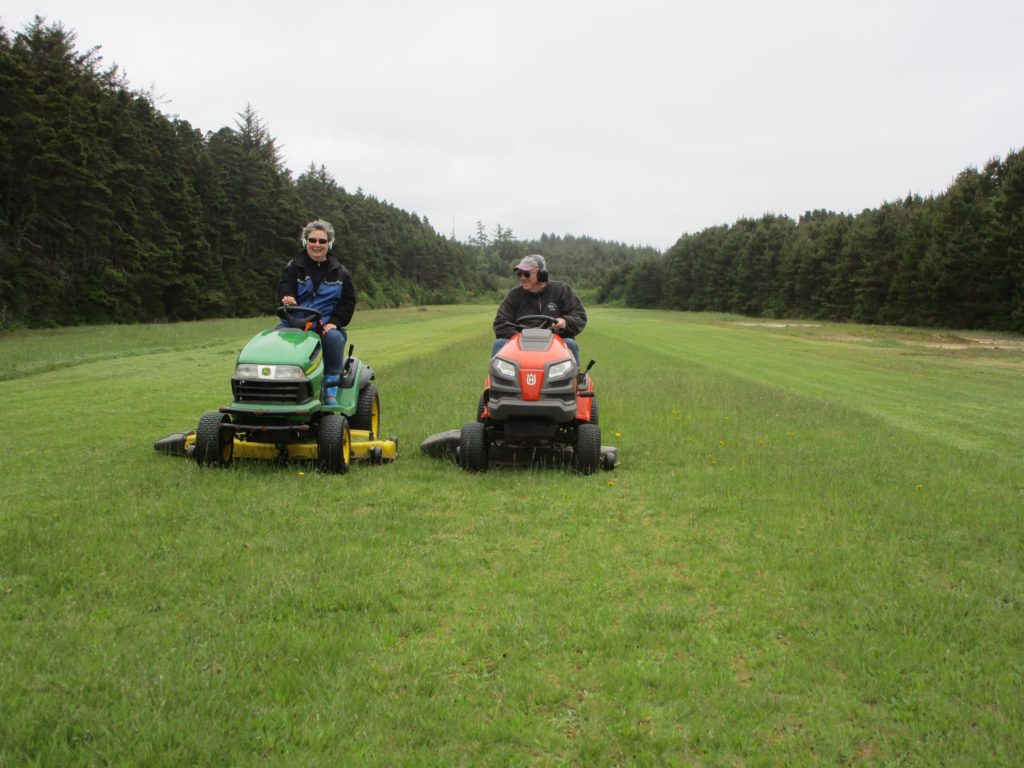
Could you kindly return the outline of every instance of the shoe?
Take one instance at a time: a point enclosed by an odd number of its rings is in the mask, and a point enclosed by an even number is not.
[[[336,398],[338,391],[338,381],[332,377],[330,378],[325,377],[324,387],[322,391],[322,400],[324,405],[331,406],[337,406],[337,402]]]

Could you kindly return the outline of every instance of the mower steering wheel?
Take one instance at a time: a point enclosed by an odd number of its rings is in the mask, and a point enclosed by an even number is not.
[[[517,318],[514,324],[517,329],[521,331],[526,327],[536,327],[534,326],[526,326],[522,323],[529,320],[532,321],[539,320],[544,322],[540,327],[543,329],[551,329],[557,321],[557,318],[551,316],[538,314],[536,315],[527,315]]]
[[[276,311],[277,316],[286,322],[290,327],[301,329],[305,329],[308,323],[312,322],[315,326],[322,318],[322,313],[314,308],[295,305],[281,305]]]

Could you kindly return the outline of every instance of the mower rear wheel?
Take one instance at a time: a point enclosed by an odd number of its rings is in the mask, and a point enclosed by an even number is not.
[[[582,423],[577,428],[575,454],[576,469],[582,474],[589,475],[597,471],[601,465],[601,431],[598,425],[591,423]]]
[[[595,425],[599,424],[598,413],[598,402],[596,396],[591,398],[591,408],[590,423]]]
[[[488,464],[488,445],[485,425],[479,422],[471,422],[464,425],[460,434],[458,457],[460,466],[465,470],[472,472],[481,472],[486,471]]]
[[[348,421],[343,415],[330,413],[323,416],[320,420],[317,439],[318,449],[318,467],[322,471],[340,474],[348,471],[351,455],[351,434]]]
[[[375,386],[371,380],[360,392],[357,408],[351,419],[351,428],[361,430],[367,430],[371,432],[371,440],[379,434],[380,414],[380,406],[378,393]]]
[[[226,466],[230,464],[233,458],[234,435],[232,431],[223,426],[230,420],[226,414],[218,412],[210,412],[202,415],[196,429],[193,456],[200,466]]]

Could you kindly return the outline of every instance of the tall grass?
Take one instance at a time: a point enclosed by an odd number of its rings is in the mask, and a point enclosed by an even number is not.
[[[619,447],[621,464],[612,472],[582,478],[560,470],[500,466],[478,476],[418,452],[419,441],[472,419],[489,352],[492,307],[359,312],[349,334],[360,356],[376,368],[385,434],[399,437],[398,461],[327,477],[304,465],[242,464],[215,472],[152,451],[153,439],[194,426],[199,414],[227,401],[234,354],[265,319],[0,335],[0,404],[6,448],[0,462],[0,765],[820,765],[1011,765],[1024,749],[1024,457],[1024,354],[1014,350],[945,350],[907,329],[748,326],[730,317],[596,309],[581,342],[583,359],[594,358],[604,442]]]

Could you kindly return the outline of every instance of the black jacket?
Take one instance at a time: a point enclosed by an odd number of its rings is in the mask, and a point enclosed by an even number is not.
[[[330,254],[324,262],[315,262],[304,249],[300,255],[288,262],[284,269],[277,287],[278,299],[286,295],[294,297],[298,305],[312,308],[321,312],[323,323],[333,323],[342,329],[351,321],[356,303],[356,294],[350,273],[340,262]]]
[[[530,293],[518,285],[509,292],[499,306],[493,325],[496,338],[509,338],[517,332],[515,325],[517,319],[527,315],[543,315],[566,318],[566,330],[558,332],[565,338],[573,338],[582,332],[587,322],[587,316],[584,306],[568,284],[558,281],[549,281],[539,293]],[[543,323],[538,321],[531,321],[526,325],[538,327]]]

